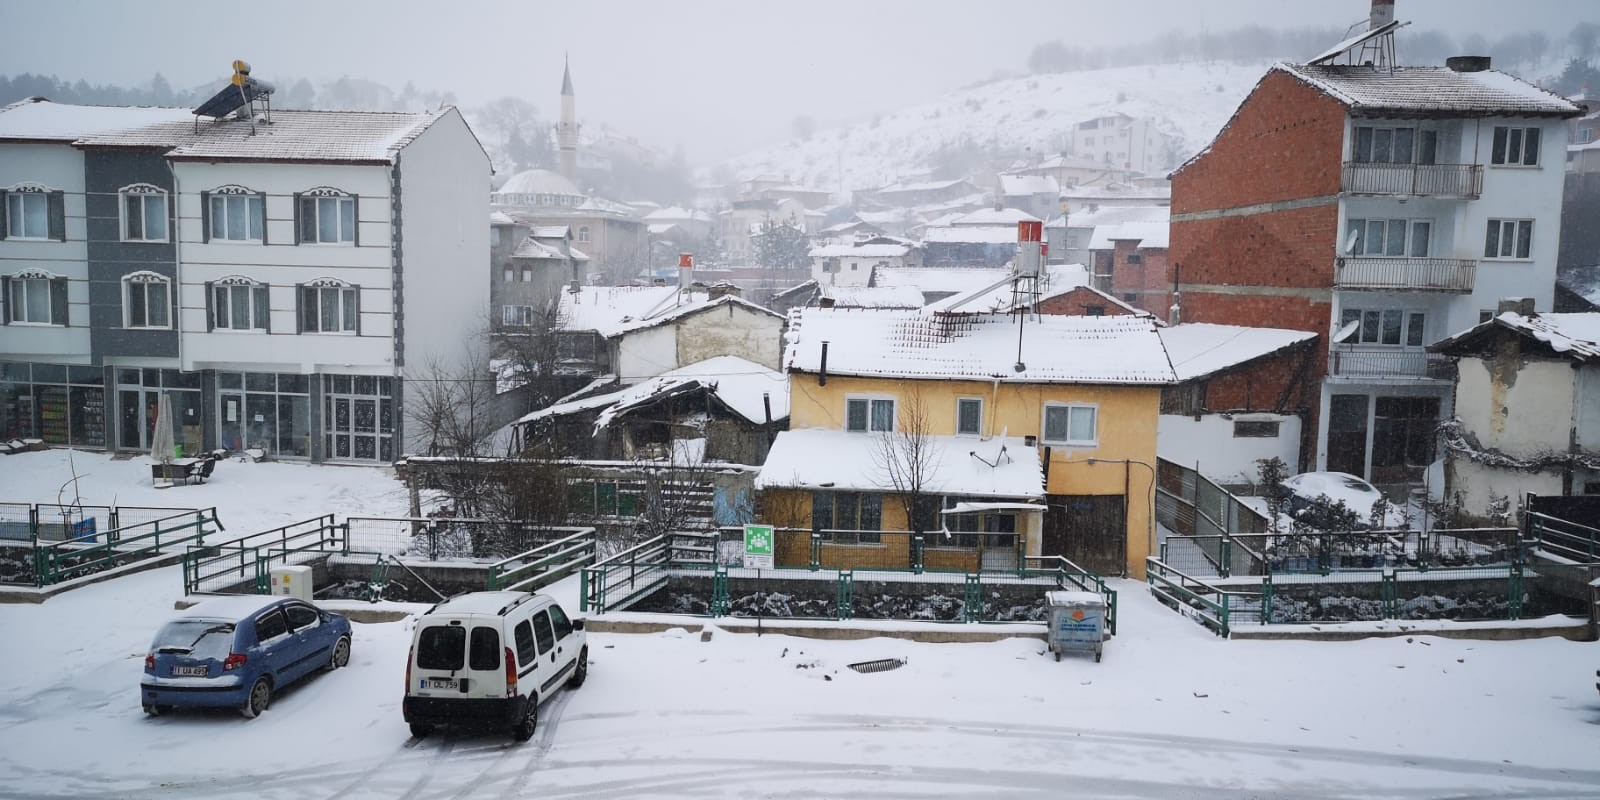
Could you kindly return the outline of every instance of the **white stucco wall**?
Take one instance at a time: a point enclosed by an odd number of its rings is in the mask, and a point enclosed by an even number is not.
[[[1257,476],[1257,461],[1274,457],[1282,459],[1292,472],[1298,463],[1302,420],[1297,416],[1259,413],[1235,415],[1231,418],[1218,414],[1209,414],[1199,417],[1164,414],[1159,417],[1157,447],[1159,457],[1190,467],[1196,467],[1204,475],[1218,481],[1254,481]],[[1234,437],[1234,420],[1279,421],[1279,435],[1274,438]]]
[[[680,366],[723,355],[737,356],[779,371],[784,319],[771,314],[759,312],[742,305],[729,303],[689,316],[680,321],[676,344],[678,362]]]
[[[671,325],[661,325],[625,333],[616,340],[616,356],[613,362],[613,369],[623,384],[630,385],[678,367],[675,328]]]
[[[1574,416],[1574,372],[1566,361],[1532,361],[1524,364],[1513,374],[1514,380],[1494,380],[1489,363],[1475,357],[1460,360],[1456,399],[1456,413],[1468,431],[1476,435],[1483,446],[1500,450],[1517,457],[1526,457],[1542,450],[1567,450]]]
[[[0,189],[9,189],[22,184],[37,184],[63,193],[67,241],[0,239],[0,275],[10,276],[28,270],[39,270],[68,279],[68,327],[21,325],[0,326],[0,360],[23,360],[54,363],[87,364],[90,358],[84,159],[82,152],[66,144],[10,144],[0,149]]]

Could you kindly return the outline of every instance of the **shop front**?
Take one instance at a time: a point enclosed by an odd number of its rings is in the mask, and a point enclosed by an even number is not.
[[[310,418],[312,376],[288,373],[256,373],[217,371],[216,390],[219,446],[232,451],[258,450],[274,458],[310,458],[312,437]]]
[[[114,371],[116,391],[116,449],[126,451],[148,451],[154,440],[159,411],[160,396],[164,393],[171,399],[173,440],[182,453],[193,454],[203,450],[204,413],[201,373],[169,369],[116,367]]]
[[[106,447],[106,397],[103,371],[100,367],[17,363],[0,363],[0,434],[7,438],[38,438],[51,445],[67,445],[91,448]]]

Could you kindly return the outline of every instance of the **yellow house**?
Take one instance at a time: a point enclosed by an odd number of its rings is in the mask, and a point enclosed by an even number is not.
[[[778,562],[793,566],[815,560],[826,566],[908,566],[918,533],[925,568],[1002,569],[1019,565],[1028,557],[1061,555],[1098,574],[1143,577],[1144,558],[1153,552],[1156,444],[1161,388],[1175,379],[1153,319],[1141,316],[1032,316],[806,308],[792,324],[785,358],[790,384],[790,430],[779,434],[756,483],[765,521],[811,534],[780,539]]]

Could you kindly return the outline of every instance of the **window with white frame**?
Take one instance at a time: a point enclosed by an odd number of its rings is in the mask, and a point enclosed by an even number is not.
[[[163,189],[147,184],[138,184],[121,189],[120,195],[123,241],[168,242],[168,195]]]
[[[590,230],[589,226],[579,226],[577,234],[577,238],[579,242],[590,242]]]
[[[1431,243],[1432,220],[1382,219],[1348,219],[1347,224],[1346,242],[1349,256],[1413,257],[1420,258],[1428,256]]]
[[[208,286],[208,301],[211,314],[211,327],[216,330],[262,331],[269,330],[269,287],[245,277],[233,276],[214,282]]]
[[[59,237],[59,232],[51,229],[61,224],[54,217],[59,216],[59,208],[51,208],[59,203],[60,192],[51,192],[42,186],[32,185],[23,185],[1,192],[4,198],[4,225],[0,225],[0,237],[11,239],[25,239],[42,240]]]
[[[1044,435],[1042,439],[1046,444],[1092,445],[1097,443],[1097,407],[1092,405],[1062,404],[1049,403],[1044,408]]]
[[[323,188],[296,195],[297,240],[303,244],[353,244],[357,242],[357,213],[355,197],[335,189]]]
[[[322,279],[298,287],[297,294],[299,331],[305,333],[359,333],[359,288],[336,279]]]
[[[1491,164],[1499,165],[1538,166],[1541,130],[1537,127],[1496,126],[1493,133],[1491,155]]]
[[[1527,259],[1531,257],[1531,238],[1533,227],[1533,219],[1490,219],[1487,223],[1486,241],[1484,251],[1484,257],[1490,259]]]
[[[853,432],[890,432],[894,430],[895,414],[895,400],[886,398],[871,398],[859,397],[846,399],[846,430]]]
[[[956,402],[957,409],[956,430],[957,435],[981,435],[982,411],[983,402],[981,398],[958,398]]]
[[[513,282],[515,278],[515,271],[513,266],[509,264],[504,265],[502,274],[503,282]]]
[[[0,298],[3,302],[4,324],[67,325],[67,296],[66,279],[38,270],[28,270],[0,278]]]
[[[1419,347],[1423,346],[1426,317],[1425,312],[1405,309],[1379,309],[1343,308],[1341,314],[1341,328],[1354,323],[1358,323],[1354,331],[1341,341],[1358,344],[1392,346]]]
[[[530,266],[523,266],[521,272],[521,281],[525,283],[530,283],[533,281],[534,269]]]
[[[170,279],[158,273],[143,271],[130,274],[123,278],[124,328],[170,328],[172,324],[172,300]]]
[[[226,186],[206,194],[204,205],[207,220],[206,237],[211,241],[260,242],[264,240],[265,222],[265,210],[264,195],[238,186]]]
[[[1437,131],[1409,126],[1356,126],[1352,157],[1352,161],[1360,163],[1435,164],[1437,149]]]
[[[534,319],[534,307],[525,305],[504,305],[502,309],[502,324],[506,326],[528,327],[533,325]]]

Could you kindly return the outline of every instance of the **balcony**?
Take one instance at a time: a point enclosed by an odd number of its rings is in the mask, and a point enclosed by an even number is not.
[[[1453,381],[1455,377],[1455,364],[1447,357],[1417,349],[1368,345],[1334,345],[1329,354],[1328,372],[1330,376],[1360,380],[1381,381],[1390,379]]]
[[[1425,291],[1459,293],[1471,293],[1474,285],[1476,261],[1471,259],[1390,257],[1341,257],[1336,260],[1335,286],[1342,289],[1390,291]]]
[[[1402,196],[1424,196],[1446,198],[1476,199],[1481,195],[1482,181],[1482,166],[1474,164],[1410,164],[1346,162],[1342,169],[1341,191],[1352,194]]]

